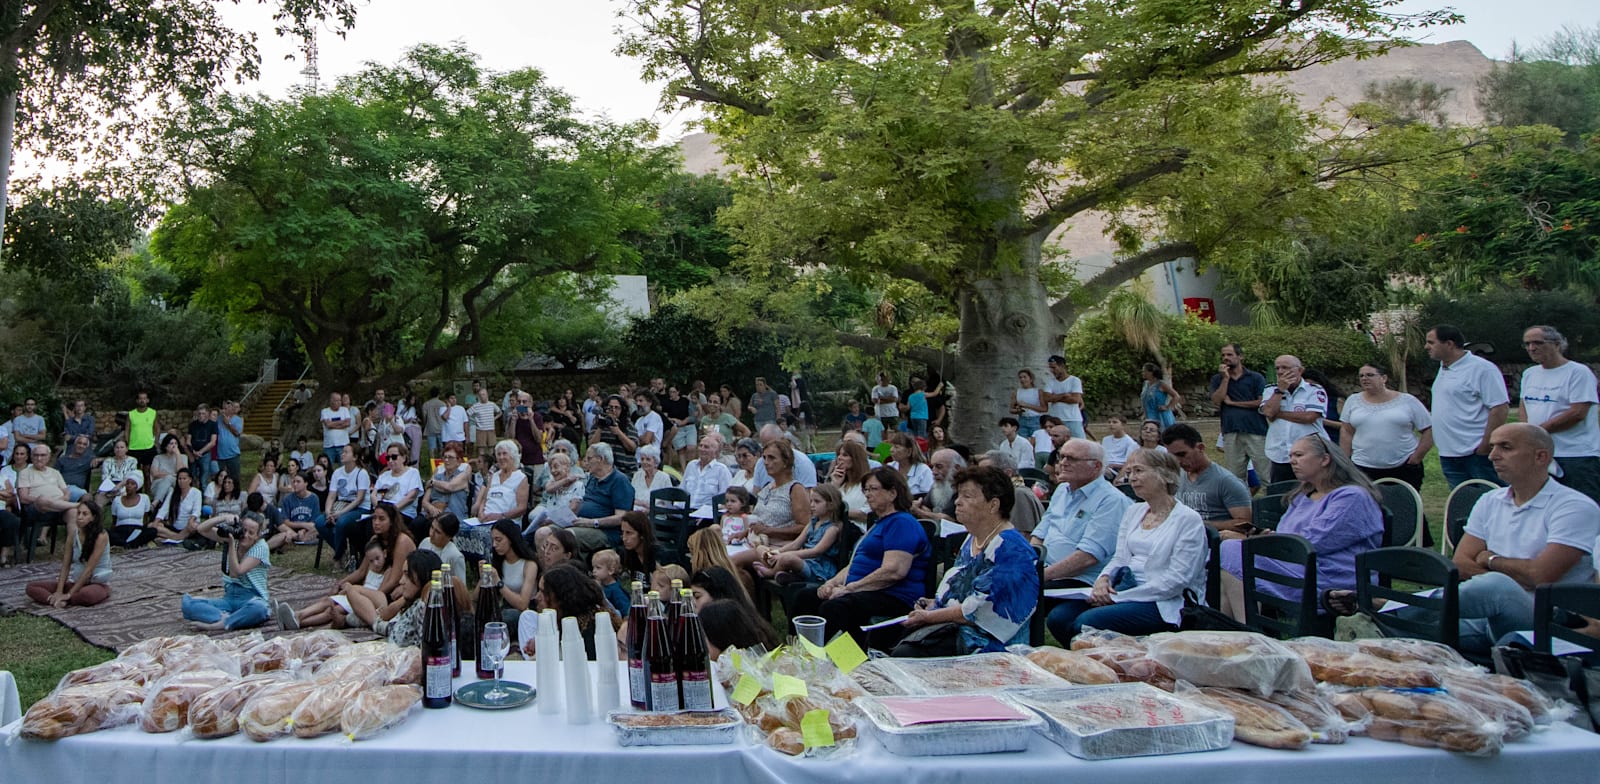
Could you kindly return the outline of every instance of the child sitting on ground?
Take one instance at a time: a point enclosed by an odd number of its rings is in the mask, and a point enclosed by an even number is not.
[[[344,593],[345,585],[361,585],[371,591],[377,591],[381,587],[385,574],[385,552],[383,542],[376,538],[367,543],[362,562],[355,571],[340,580],[333,595],[319,600],[296,612],[288,602],[280,601],[276,603],[275,614],[281,628],[285,630],[294,630],[324,625],[337,629],[363,625],[358,617],[353,615],[349,599]]]

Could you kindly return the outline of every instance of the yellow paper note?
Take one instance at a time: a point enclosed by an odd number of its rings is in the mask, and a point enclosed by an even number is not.
[[[801,733],[805,748],[829,747],[835,745],[836,741],[829,720],[829,710],[818,709],[807,712],[801,720]]]
[[[827,644],[825,649],[828,656],[839,670],[847,674],[868,660],[867,656],[849,634],[840,634]]]
[[[759,681],[749,675],[741,675],[730,697],[735,702],[741,705],[749,705],[759,694],[761,689]]]
[[[791,697],[803,697],[808,696],[808,690],[805,682],[797,678],[782,674],[773,674],[773,694],[777,699],[782,700]]]
[[[812,657],[818,659],[823,659],[827,658],[824,649],[804,637],[797,637],[801,644],[804,651]]]
[[[736,671],[743,671],[742,657],[740,651],[736,649],[732,649],[729,651],[732,663]]]

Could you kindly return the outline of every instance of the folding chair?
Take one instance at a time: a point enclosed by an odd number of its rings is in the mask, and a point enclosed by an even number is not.
[[[1383,497],[1383,506],[1388,512],[1382,546],[1403,546],[1420,547],[1423,540],[1424,522],[1422,498],[1410,484],[1395,478],[1383,478],[1374,481]]]
[[[691,566],[686,542],[693,524],[689,515],[692,510],[688,507],[690,497],[688,491],[675,487],[653,490],[649,496],[648,516],[655,532],[658,544],[657,563],[676,563],[687,569]]]
[[[1292,492],[1300,486],[1300,480],[1286,480],[1267,484],[1262,490],[1262,495],[1269,496],[1281,496]]]
[[[1280,495],[1265,495],[1252,498],[1252,524],[1258,528],[1276,530],[1280,520],[1286,510],[1285,496]]]
[[[1314,548],[1309,541],[1297,535],[1281,534],[1253,537],[1242,541],[1242,559],[1246,625],[1283,639],[1306,636],[1332,637],[1332,619],[1319,614],[1316,556]],[[1274,561],[1298,568],[1299,576],[1287,575],[1264,568],[1257,559]],[[1263,582],[1281,586],[1299,594],[1298,599],[1283,598],[1260,588]]]
[[[1473,507],[1484,494],[1499,487],[1495,483],[1480,479],[1468,479],[1453,489],[1447,498],[1445,513],[1446,518],[1444,535],[1441,542],[1441,553],[1447,556],[1451,555],[1462,537],[1467,520]]]
[[[1421,548],[1401,547],[1385,547],[1359,554],[1356,558],[1357,584],[1356,589],[1358,610],[1371,619],[1386,636],[1425,639],[1456,647],[1459,636],[1459,571],[1445,556]],[[1429,612],[1425,618],[1409,618],[1398,612],[1378,612],[1377,599],[1397,601]],[[1442,590],[1437,597],[1424,597],[1388,586],[1392,580]]]

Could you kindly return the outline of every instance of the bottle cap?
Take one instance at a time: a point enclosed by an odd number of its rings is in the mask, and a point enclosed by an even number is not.
[[[671,582],[671,585],[675,592],[681,589],[683,585],[683,580],[674,578]]]
[[[452,571],[450,563],[441,563],[441,569],[443,573],[448,574]]]
[[[442,571],[435,568],[432,572],[431,578],[435,582],[442,582]]]
[[[659,600],[660,596],[659,592],[653,590],[647,593],[647,599]]]

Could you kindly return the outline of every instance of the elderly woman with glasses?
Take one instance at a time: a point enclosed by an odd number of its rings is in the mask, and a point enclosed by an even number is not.
[[[1068,599],[1051,610],[1046,623],[1057,640],[1066,645],[1085,627],[1136,635],[1176,630],[1186,590],[1203,597],[1208,546],[1205,524],[1197,512],[1175,499],[1180,468],[1175,458],[1164,452],[1141,448],[1132,453],[1127,464],[1128,483],[1143,501],[1128,507],[1120,523],[1115,551],[1095,581],[1089,598]]]
[[[868,638],[861,628],[877,616],[895,617],[908,614],[927,590],[926,578],[932,566],[932,546],[922,525],[909,513],[913,498],[903,476],[890,467],[875,468],[862,483],[870,507],[879,520],[859,541],[848,568],[816,588],[806,590],[794,601],[795,614],[816,614],[827,620],[826,633],[846,632],[865,648]],[[873,634],[878,647],[889,650],[907,630],[893,625]]]

